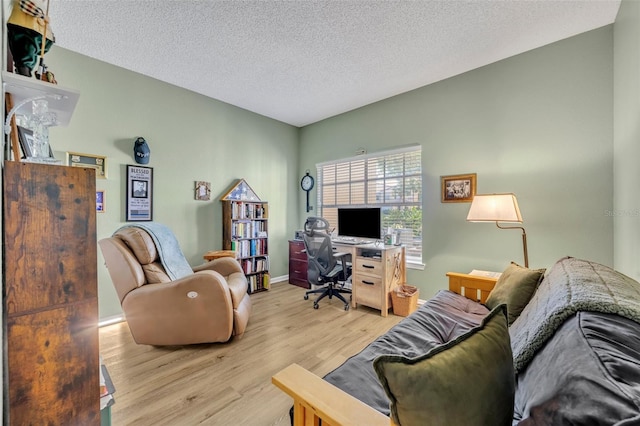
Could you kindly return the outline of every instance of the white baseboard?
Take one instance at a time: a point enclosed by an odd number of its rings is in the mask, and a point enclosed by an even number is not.
[[[97,327],[101,327],[114,324],[116,323],[125,321],[125,319],[124,314],[117,314],[119,315],[114,315],[100,319]]]
[[[282,275],[284,276],[275,277],[271,277],[270,282],[273,283],[288,282],[289,280],[289,276],[287,275]]]

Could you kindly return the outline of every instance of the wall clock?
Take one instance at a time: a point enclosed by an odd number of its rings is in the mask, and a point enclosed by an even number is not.
[[[309,203],[309,192],[313,189],[314,185],[314,178],[309,174],[309,170],[307,170],[305,175],[302,178],[300,183],[301,187],[306,193],[306,212],[311,212],[312,208]]]

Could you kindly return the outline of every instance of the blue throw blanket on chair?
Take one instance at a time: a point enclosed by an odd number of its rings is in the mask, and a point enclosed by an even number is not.
[[[146,231],[152,238],[156,246],[160,260],[167,274],[172,281],[194,273],[186,259],[173,232],[166,226],[160,223],[154,222],[145,222],[127,225],[120,228],[121,229],[129,227],[137,227]]]

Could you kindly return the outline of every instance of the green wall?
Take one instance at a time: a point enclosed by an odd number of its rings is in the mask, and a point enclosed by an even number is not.
[[[472,269],[501,271],[512,261],[523,262],[521,232],[501,230],[490,224],[466,223],[469,203],[441,204],[440,199],[440,175],[477,173],[478,193],[512,192],[517,195],[528,237],[530,268],[547,267],[566,254],[612,265],[613,259],[613,222],[602,213],[612,205],[613,171],[612,113],[613,87],[612,26],[607,26],[469,72],[302,128],[298,176],[306,169],[315,170],[315,163],[356,155],[356,148],[362,147],[370,152],[416,143],[422,145],[424,206],[423,223],[423,258],[425,270],[409,270],[408,281],[421,289],[421,298],[429,298],[437,289],[446,288],[446,271],[468,272]],[[307,214],[299,207],[302,218]]]
[[[622,2],[616,21],[614,33],[614,181],[613,191],[614,197],[612,211],[614,223],[614,264],[616,269],[636,279],[640,279],[640,207],[640,169],[638,163],[640,156],[640,2],[626,0]]]
[[[409,270],[407,281],[420,287],[424,299],[446,286],[445,272],[476,269],[501,270],[511,261],[523,262],[520,232],[500,230],[489,224],[474,224],[465,222],[469,204],[440,204],[440,175],[477,172],[479,193],[514,192],[518,197],[529,239],[530,267],[546,267],[563,255],[573,255],[613,265],[613,218],[604,214],[613,204],[613,26],[607,26],[299,129],[114,66],[54,46],[46,59],[60,84],[80,90],[81,96],[69,127],[51,129],[51,142],[57,158],[64,158],[66,150],[107,156],[109,179],[96,181],[99,189],[106,189],[106,213],[98,214],[98,238],[106,237],[124,223],[125,164],[134,164],[132,150],[135,137],[144,136],[150,145],[155,184],[154,219],[173,228],[190,263],[197,264],[206,250],[221,248],[221,210],[218,198],[237,178],[245,178],[259,196],[270,203],[270,246],[272,275],[276,277],[287,275],[287,241],[306,218],[299,177],[318,162],[353,156],[359,147],[371,152],[417,143],[423,146],[424,196],[424,270]],[[120,313],[120,306],[99,254],[99,294],[101,319]],[[211,181],[213,201],[194,201],[193,188],[196,180]]]
[[[269,241],[271,253],[286,253],[293,223],[298,221],[297,205],[298,129],[294,127],[150,78],[55,46],[46,56],[46,63],[55,74],[59,84],[79,90],[80,97],[69,127],[52,128],[49,136],[56,158],[65,159],[68,151],[106,156],[108,160],[108,179],[97,179],[97,188],[106,190],[106,212],[97,214],[97,239],[107,237],[124,224],[125,172],[127,164],[134,164],[133,146],[136,136],[144,136],[151,148],[150,166],[154,172],[154,202],[153,219],[169,226],[175,233],[187,258],[192,265],[201,263],[204,251],[222,248],[222,210],[219,198],[238,178],[244,178],[256,193],[270,204]],[[98,280],[100,317],[105,318],[121,313],[120,305],[99,251]],[[209,181],[212,186],[212,200],[207,202],[194,200],[194,181]],[[276,277],[288,274],[288,258],[283,255],[273,255],[271,259],[272,276]]]

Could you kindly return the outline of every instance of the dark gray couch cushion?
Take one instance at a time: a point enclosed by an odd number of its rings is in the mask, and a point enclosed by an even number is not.
[[[579,312],[564,322],[553,337],[539,351],[524,371],[517,376],[514,421],[514,425],[526,426],[535,425],[640,425],[640,324],[617,315],[591,312]]]

